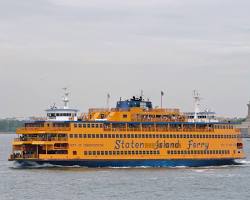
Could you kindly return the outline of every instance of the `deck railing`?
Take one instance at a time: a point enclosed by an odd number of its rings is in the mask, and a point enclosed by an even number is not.
[[[104,131],[121,132],[214,132],[215,129],[211,128],[194,128],[190,129],[174,128],[157,128],[151,127],[149,128],[104,128]]]
[[[20,138],[15,138],[14,140],[15,142],[24,141],[66,141],[69,139],[66,137],[56,137],[48,138],[32,137],[18,137]]]
[[[11,160],[16,159],[38,159],[39,157],[39,155],[35,154],[23,154],[25,155],[21,154],[17,154],[13,153],[14,154],[11,154],[9,159]]]
[[[58,131],[69,131],[72,129],[69,127],[21,127],[23,128],[19,128],[18,127],[17,132],[21,132],[20,133],[22,132],[31,131],[55,131],[53,132]]]

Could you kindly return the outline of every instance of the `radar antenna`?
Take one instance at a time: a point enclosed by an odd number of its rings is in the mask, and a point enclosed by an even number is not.
[[[55,103],[54,102],[52,106],[49,107],[52,109],[52,110],[57,108]]]

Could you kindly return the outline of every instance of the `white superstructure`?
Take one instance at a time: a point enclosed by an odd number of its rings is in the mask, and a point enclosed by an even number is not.
[[[69,91],[68,93],[67,88],[63,88],[64,92],[63,101],[63,108],[58,108],[54,105],[49,109],[46,110],[47,118],[45,118],[49,121],[77,121],[77,114],[78,110],[77,109],[73,109],[69,108]]]
[[[187,117],[189,122],[219,122],[216,118],[216,113],[209,110],[201,111],[200,106],[200,102],[201,100],[200,95],[195,89],[193,93],[194,103],[194,112],[188,112],[184,113]]]

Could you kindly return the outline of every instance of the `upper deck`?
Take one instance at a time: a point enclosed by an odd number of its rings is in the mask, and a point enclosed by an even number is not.
[[[106,121],[104,122],[82,121],[74,122],[76,121],[68,122],[69,121],[63,122],[47,122],[42,122],[26,123],[24,127],[17,129],[17,134],[32,134],[55,133],[59,134],[62,133],[69,133],[82,131],[87,132],[148,132],[214,132],[218,132],[222,134],[224,133],[235,132],[239,133],[239,130],[234,128],[233,124],[225,123],[209,123],[199,122],[195,123],[191,122],[114,122],[116,121],[110,122]]]
[[[95,108],[89,109],[88,114],[83,117],[82,116],[82,120],[91,121],[100,121],[121,122],[182,122],[187,121],[186,116],[181,113],[179,109],[159,108],[153,108],[152,102],[148,100],[146,101],[141,97],[138,98],[134,97],[127,100],[121,100],[117,102],[116,108],[107,109]]]

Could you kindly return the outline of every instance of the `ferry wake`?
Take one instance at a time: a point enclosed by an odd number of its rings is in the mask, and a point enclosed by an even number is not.
[[[63,101],[64,105],[63,108],[52,107],[46,111],[46,118],[25,123],[24,127],[17,129],[17,137],[13,142],[13,151],[8,160],[15,161],[23,166],[27,166],[40,164],[44,165],[51,164],[49,165],[100,167],[168,167],[185,166],[194,167],[216,165],[226,165],[235,164],[235,159],[240,159],[244,158],[243,143],[238,129],[235,129],[231,123],[218,123],[210,113],[182,113],[179,109],[157,108],[153,108],[152,102],[148,100],[144,100],[142,96],[124,100],[120,99],[117,103],[115,108],[108,109],[98,108],[91,108],[87,114],[78,115],[78,110],[69,108],[69,94],[66,89]],[[198,100],[196,95],[195,100]]]

